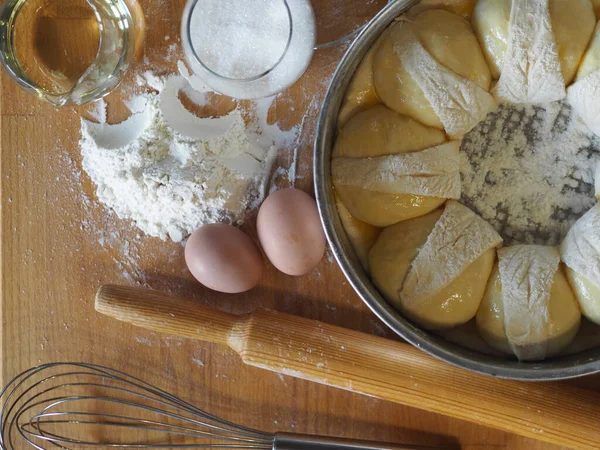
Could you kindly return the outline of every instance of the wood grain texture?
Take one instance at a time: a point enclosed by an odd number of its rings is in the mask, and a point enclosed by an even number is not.
[[[445,364],[406,344],[278,312],[260,309],[252,313],[238,316],[213,310],[191,300],[181,299],[142,289],[109,285],[101,287],[96,297],[95,307],[97,311],[124,322],[163,333],[227,345],[239,355],[246,364],[279,373],[463,419],[555,444],[574,445],[578,448],[595,449],[600,441],[600,429],[596,426],[600,413],[600,394],[592,395],[589,391],[555,383],[526,383],[510,382],[473,374]]]
[[[263,307],[386,337],[393,337],[359,300],[332,259],[327,257],[313,273],[301,278],[287,277],[269,266],[259,287],[248,293],[234,296],[212,292],[195,283],[185,268],[182,246],[139,235],[130,222],[120,220],[97,203],[91,183],[82,170],[78,145],[80,118],[90,108],[65,108],[58,111],[21,90],[3,72],[0,97],[1,283],[2,382],[34,364],[56,361],[83,361],[105,364],[138,376],[215,414],[244,425],[268,431],[291,431],[426,445],[456,445],[468,450],[499,449],[559,449],[547,444],[432,413],[269,372],[243,364],[235,353],[219,345],[157,334],[122,324],[94,312],[94,295],[99,286],[108,283],[140,285],[193,299],[201,304],[239,315]],[[300,154],[296,187],[312,192],[312,142],[318,110],[328,81],[345,49],[339,47],[317,52],[305,77],[275,100],[269,117],[284,129],[303,123],[296,145]],[[135,75],[149,69],[163,73],[175,72],[179,57],[179,26],[184,0],[141,0],[147,23],[147,36],[143,58],[109,100],[109,121],[120,121],[127,115],[121,101],[136,90]],[[386,1],[362,1],[314,0],[319,19],[319,40],[324,40],[367,18]],[[292,149],[281,149],[278,164],[286,168],[292,161]],[[575,382],[594,392],[600,378],[592,377]],[[228,99],[215,98],[215,110],[230,108]],[[277,182],[285,186],[287,180],[282,176]],[[246,228],[252,233],[252,220]]]

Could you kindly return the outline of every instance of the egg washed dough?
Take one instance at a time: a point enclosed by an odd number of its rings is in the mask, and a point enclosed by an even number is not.
[[[374,61],[375,53],[390,31],[388,27],[381,35],[367,53],[357,69],[346,92],[338,117],[337,125],[339,129],[343,128],[350,120],[358,114],[371,108],[381,103],[376,91],[374,81]]]
[[[338,128],[342,128],[345,124],[357,114],[362,111],[378,104],[379,100],[374,87],[373,76],[373,62],[376,44],[368,52],[356,71],[347,92],[338,117]]]
[[[510,39],[511,5],[540,8],[545,6],[545,10],[550,14],[550,21],[539,21],[539,25],[543,25],[546,30],[550,28],[553,34],[561,69],[562,76],[566,85],[570,84],[576,74],[581,58],[587,47],[595,25],[593,7],[589,0],[513,0],[489,0],[479,0],[473,10],[472,19],[473,27],[480,41],[494,79],[499,79],[504,62]]]
[[[442,144],[446,138],[442,131],[427,127],[406,116],[397,113],[380,104],[355,116],[342,130],[334,146],[332,165],[337,165],[336,160],[340,158],[371,158],[419,151]],[[334,183],[337,194],[344,205],[356,219],[377,227],[383,227],[429,213],[443,204],[446,199],[406,193],[391,194],[367,190],[360,186],[353,186]]]
[[[343,204],[337,197],[336,202],[338,210],[339,216],[347,236],[361,264],[365,270],[368,270],[368,256],[371,249],[382,231],[380,229],[354,218]]]
[[[455,201],[449,201],[442,215],[413,262],[402,288],[400,295],[403,307],[409,309],[414,309],[429,299],[463,273],[466,268],[486,252],[501,245],[502,239],[492,227],[468,208]]]
[[[375,55],[374,66],[374,78],[376,90],[382,102],[395,111],[408,115],[426,125],[442,129],[452,138],[459,138],[485,117],[488,112],[495,107],[495,103],[488,91],[491,80],[490,73],[477,40],[468,22],[460,16],[441,10],[431,10],[418,15],[413,21],[401,20],[391,28],[389,34],[381,43]]]
[[[476,322],[479,333],[484,340],[494,349],[506,355],[513,355],[512,349],[507,339],[504,329],[504,307],[502,301],[502,285],[497,262],[494,267],[486,288],[481,304],[476,315]]]
[[[385,156],[423,150],[443,143],[446,139],[443,131],[425,126],[405,115],[400,114],[382,105],[377,105],[359,114],[348,122],[347,126],[342,129],[336,141],[332,155],[333,159],[340,157],[363,158]]]
[[[499,262],[491,277],[477,317],[477,324],[481,334],[492,347],[505,353],[516,355],[519,360],[528,361],[536,361],[555,355],[564,349],[574,338],[579,328],[581,314],[561,266],[559,253],[555,248],[540,246],[527,246],[521,245],[498,250]]]
[[[600,324],[600,207],[598,203],[580,219],[570,230],[561,247],[561,253],[562,259],[567,266],[567,274],[584,315],[593,322]]]
[[[384,230],[369,255],[370,268],[373,281],[388,301],[411,319],[428,329],[441,329],[450,328],[467,322],[475,316],[485,289],[495,258],[495,248],[486,251],[465,268],[466,269],[425,301],[413,308],[406,308],[402,302],[400,294],[413,264],[421,249],[425,245],[444,212],[438,210],[422,217],[397,224]]]
[[[592,73],[600,69],[600,22],[598,22],[595,29],[588,47],[582,59],[576,76],[575,81],[580,81]]]
[[[369,254],[369,265],[372,278],[378,289],[390,303],[400,308],[399,294],[411,263],[417,256],[419,247],[424,244],[443,212],[441,208],[421,217],[402,222],[384,229]]]

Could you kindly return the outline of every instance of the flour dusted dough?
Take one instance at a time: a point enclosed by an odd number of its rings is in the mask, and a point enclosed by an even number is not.
[[[567,275],[584,314],[588,319],[600,325],[600,204],[597,204],[578,221],[569,232],[561,247],[561,253],[562,259],[567,266]]]
[[[400,296],[403,307],[411,312],[419,309],[420,305],[426,302],[451,283],[463,273],[467,267],[489,250],[498,246],[502,243],[502,239],[490,225],[466,207],[455,201],[449,201],[446,206],[445,211],[412,264],[401,291]],[[492,269],[490,264],[487,277]]]
[[[581,80],[569,87],[567,96],[568,101],[575,111],[581,118],[590,130],[595,134],[600,136],[600,70],[596,70]]]
[[[488,91],[491,77],[480,47],[468,22],[458,15],[441,10],[431,10],[418,15],[413,21],[403,20],[393,25],[388,35],[381,43],[375,55],[374,68],[375,87],[380,98],[390,108],[407,115],[427,125],[442,129],[453,138],[459,138],[485,117],[488,112],[495,107],[495,103]]]
[[[332,161],[332,174],[334,185],[339,186],[359,187],[365,190],[388,194],[405,194],[422,195],[433,197],[459,199],[461,194],[460,175],[459,170],[460,162],[458,141],[451,141],[435,147],[416,152],[370,158],[337,158]]]
[[[566,86],[572,81],[591,37],[595,23],[592,6],[589,0],[513,0],[479,0],[473,10],[472,21],[473,27],[481,43],[492,72],[494,79],[499,79],[504,62],[509,41],[510,27],[511,5],[515,4],[520,7],[528,5],[532,7],[548,5],[551,19],[551,30],[554,37],[555,47],[558,54],[563,79]],[[546,19],[546,29],[548,24]],[[519,60],[517,64],[523,62]]]
[[[477,315],[477,324],[484,339],[493,347],[500,351],[515,354],[520,361],[537,361],[556,354],[565,348],[573,339],[578,331],[581,315],[573,294],[564,274],[558,250],[551,247],[521,245],[498,250],[499,261],[490,280],[480,309]]]
[[[446,220],[440,224],[442,215],[448,213],[438,210],[428,215],[398,224],[384,230],[372,250],[369,257],[371,273],[374,283],[390,303],[416,322],[426,328],[433,329],[449,328],[468,322],[476,313],[495,259],[495,249],[484,250],[480,256],[472,255],[474,260],[465,265],[464,270],[448,281],[446,285],[431,293],[431,297],[417,305],[405,305],[401,295],[417,259],[435,230],[445,226]],[[436,270],[440,267],[436,264],[431,270]],[[457,254],[457,259],[462,259]]]
[[[560,68],[558,50],[553,33],[548,4],[548,0],[513,0],[509,26],[508,42],[499,80],[493,91],[497,99],[501,101],[515,103],[545,103],[560,100],[566,96],[565,82]]]
[[[502,241],[493,230],[486,229],[486,224],[466,208],[451,200],[444,211],[437,210],[425,216],[400,223],[384,230],[378,239],[369,256],[369,264],[373,281],[388,301],[410,318],[427,329],[438,329],[453,327],[467,322],[474,317],[478,308],[495,259],[495,247]],[[429,263],[430,247],[437,246],[441,258]],[[466,251],[464,245],[468,240],[475,246]],[[444,241],[448,244],[446,248],[441,248]],[[419,277],[423,277],[424,283],[420,284]],[[454,237],[448,242],[445,237]]]
[[[364,269],[368,271],[368,256],[370,251],[380,234],[381,230],[354,218],[340,200],[336,198],[336,203],[338,210],[340,219],[354,250]]]
[[[417,255],[420,247],[424,244],[443,212],[441,208],[424,216],[402,222],[384,229],[369,254],[369,266],[372,280],[387,301],[399,308],[401,307],[399,296],[404,280],[412,262]]]
[[[568,92],[568,100],[573,108],[593,133],[600,136],[600,71],[596,71],[569,87]]]
[[[439,130],[427,127],[382,105],[379,105],[364,112],[360,113],[348,122],[341,132],[334,147],[332,165],[336,165],[336,158],[366,158],[420,151],[444,143],[445,134]],[[384,227],[431,212],[443,204],[446,199],[415,194],[403,193],[392,194],[369,190],[359,186],[335,184],[336,192],[345,206],[356,219],[377,227]]]

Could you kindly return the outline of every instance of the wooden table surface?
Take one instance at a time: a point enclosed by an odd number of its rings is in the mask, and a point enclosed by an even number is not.
[[[559,448],[465,422],[244,366],[234,353],[218,346],[161,335],[124,325],[96,314],[93,307],[94,292],[104,283],[136,284],[186,296],[224,311],[247,312],[262,306],[374,334],[392,336],[361,302],[329,255],[312,274],[298,278],[287,277],[268,265],[262,284],[247,294],[231,296],[212,292],[196,283],[185,268],[182,245],[142,236],[128,221],[120,220],[97,202],[91,182],[82,170],[78,142],[81,117],[87,108],[65,108],[57,110],[21,90],[3,73],[1,87],[1,290],[1,374],[3,383],[19,372],[39,363],[62,361],[85,361],[111,366],[147,380],[215,414],[247,426],[265,430],[323,434],[428,445],[449,445],[466,449],[551,449]],[[315,121],[328,81],[345,48],[341,46],[317,52],[305,77],[275,101],[269,114],[284,130],[305,120],[297,141],[300,157],[296,187],[312,192],[311,160]],[[184,0],[142,0],[148,26],[144,58],[138,63],[119,91],[112,95],[114,105],[132,83],[134,74],[149,69],[163,73],[173,72],[180,55],[178,33]],[[386,1],[350,2],[323,0],[313,2],[319,18],[320,41],[336,35],[351,23],[360,23],[379,9]],[[281,149],[279,163],[285,168],[291,161],[292,149]],[[119,120],[123,109],[115,106],[108,120]],[[582,382],[593,385],[599,378],[590,378]]]

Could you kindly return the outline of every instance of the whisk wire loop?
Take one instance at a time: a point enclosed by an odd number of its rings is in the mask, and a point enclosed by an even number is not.
[[[221,449],[244,450],[414,450],[420,447],[281,433],[271,434],[240,426],[212,415],[161,389],[128,374],[99,365],[80,363],[49,363],[29,369],[12,379],[0,394],[0,450],[46,449],[117,449]]]
[[[158,388],[125,373],[98,365],[81,363],[53,363],[39,366],[25,371],[11,380],[0,394],[0,448],[4,450],[23,449],[23,442],[35,449],[44,450],[48,448],[203,448],[263,450],[272,449],[274,435],[239,426],[212,415]],[[139,436],[146,441],[137,443],[126,436]],[[80,436],[95,436],[94,441]]]

